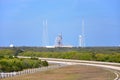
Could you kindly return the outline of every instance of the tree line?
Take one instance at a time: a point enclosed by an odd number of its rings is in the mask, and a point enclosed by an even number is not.
[[[32,57],[31,59],[24,59],[20,58],[22,59],[16,57],[10,56],[0,56],[0,72],[9,72],[20,71],[24,69],[35,68],[36,68],[44,66],[48,66],[48,62],[46,61],[42,61],[37,58]]]
[[[54,58],[70,59],[85,60],[103,61],[108,62],[115,62],[120,63],[120,48],[118,47],[111,47],[105,48],[107,47],[95,47],[79,48],[51,48],[53,49],[46,48],[32,47],[34,48],[30,47],[21,47],[23,48],[19,47],[21,48],[17,47],[19,48],[4,48],[0,49],[0,56],[1,58],[4,54],[4,57],[16,56],[20,55],[18,56],[23,56],[38,57]]]
[[[65,52],[38,52],[30,51],[26,51],[18,55],[23,56],[38,57],[54,58],[71,59],[84,60],[89,60],[100,61],[111,62],[115,62],[120,63],[120,53],[109,53],[111,54],[107,53],[106,54],[104,53],[96,53],[92,52],[94,53],[88,52],[81,52],[83,53],[75,51]]]

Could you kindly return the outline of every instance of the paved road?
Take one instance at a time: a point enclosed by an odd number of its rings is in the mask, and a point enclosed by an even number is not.
[[[92,61],[78,60],[62,59],[50,58],[39,58],[39,59],[48,61],[50,63],[55,63],[69,65],[83,65],[92,66],[101,67],[106,69],[110,69],[116,76],[117,77],[113,80],[120,80],[120,63],[116,63],[106,62]],[[17,56],[20,58],[31,58],[29,57]]]

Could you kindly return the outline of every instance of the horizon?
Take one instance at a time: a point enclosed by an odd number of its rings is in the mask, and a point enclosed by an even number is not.
[[[47,40],[49,44],[46,45],[51,46],[55,45],[55,40],[58,35],[62,33],[63,40],[62,41],[64,45],[71,45],[75,47],[79,46],[79,35],[82,35],[82,21],[84,17],[84,39],[85,47],[94,46],[107,46],[112,47],[110,46],[115,46],[119,47],[120,45],[120,8],[120,1],[118,0],[1,0],[0,3],[0,12],[1,10],[0,17],[0,43],[0,47],[8,47],[12,44],[15,46],[36,46],[40,47],[43,46],[43,26],[44,28],[43,21],[47,19],[47,28],[48,38]]]

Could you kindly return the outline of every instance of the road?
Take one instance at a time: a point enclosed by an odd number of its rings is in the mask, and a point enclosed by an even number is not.
[[[64,59],[48,58],[39,58],[39,59],[48,61],[50,63],[55,63],[67,65],[81,65],[94,66],[103,68],[108,69],[113,72],[116,76],[117,77],[113,80],[120,80],[120,63],[116,63],[106,62],[92,61],[78,60]],[[20,58],[29,58],[31,57],[18,56]]]

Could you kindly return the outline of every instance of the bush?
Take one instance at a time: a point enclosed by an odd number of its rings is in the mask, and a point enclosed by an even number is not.
[[[0,71],[3,72],[9,72],[20,71],[24,69],[33,68],[37,68],[43,66],[48,66],[48,65],[47,61],[42,61],[41,63],[41,60],[25,59],[14,58],[12,59],[1,59],[0,62]]]
[[[120,53],[105,53],[91,52],[93,51],[89,52],[91,51],[85,52],[86,51],[82,52],[77,51],[63,52],[39,52],[27,51],[20,54],[22,56],[26,56],[39,57],[53,58],[57,58],[70,59],[85,60],[90,60],[103,61],[112,62],[116,62],[120,63]]]
[[[42,61],[42,65],[44,66],[48,66],[48,62],[46,61]]]

